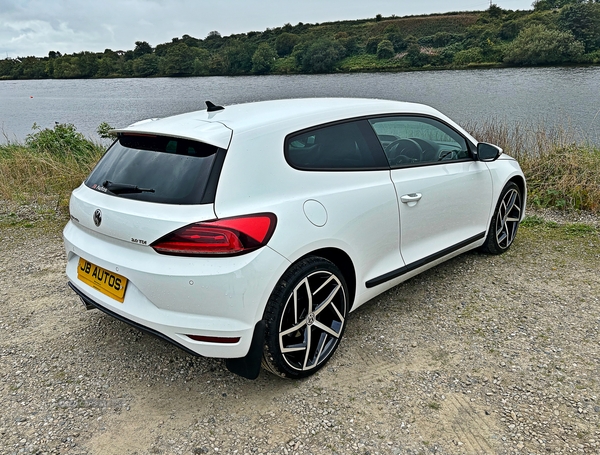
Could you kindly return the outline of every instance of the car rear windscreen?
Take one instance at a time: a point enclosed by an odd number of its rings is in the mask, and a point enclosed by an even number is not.
[[[169,204],[198,204],[214,202],[214,194],[225,151],[214,146],[192,140],[161,136],[137,135],[120,135],[97,165],[85,182],[89,188],[119,197],[144,201]]]

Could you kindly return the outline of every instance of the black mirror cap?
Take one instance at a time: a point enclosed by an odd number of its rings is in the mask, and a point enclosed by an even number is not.
[[[503,152],[502,148],[492,144],[481,142],[477,144],[477,152],[478,160],[488,162],[495,161]]]

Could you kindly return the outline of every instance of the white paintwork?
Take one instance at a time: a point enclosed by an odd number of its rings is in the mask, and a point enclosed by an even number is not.
[[[78,225],[95,233],[107,236],[111,238],[129,242],[133,239],[144,240],[149,244],[168,233],[182,226],[195,222],[216,219],[213,204],[188,206],[180,205],[155,204],[143,201],[139,201],[112,196],[93,190],[82,184],[78,189],[74,189],[69,208],[71,219],[75,218]],[[103,216],[102,224],[98,227],[94,226],[93,215],[96,209],[101,209]]]
[[[325,225],[327,221],[327,212],[324,206],[319,202],[313,199],[305,201],[303,208],[305,214],[308,220],[317,227],[321,227]]]
[[[322,249],[336,249],[348,256],[355,271],[352,310],[378,294],[430,267],[477,245],[471,245],[403,276],[371,288],[366,287],[366,282],[487,230],[492,213],[501,190],[509,179],[522,174],[517,162],[504,155],[492,163],[470,162],[443,164],[408,169],[341,172],[311,172],[294,169],[284,159],[283,146],[286,135],[309,127],[343,119],[390,114],[419,114],[441,119],[460,133],[475,147],[477,141],[451,120],[429,106],[389,101],[353,99],[304,99],[271,101],[229,106],[217,112],[200,111],[157,120],[145,121],[116,131],[166,135],[199,140],[227,150],[214,204],[177,206],[136,201],[107,195],[82,186],[73,192],[70,207],[72,218],[64,230],[68,278],[81,292],[117,314],[160,332],[200,355],[229,358],[242,357],[247,353],[255,323],[262,319],[266,302],[283,273],[298,259]],[[277,215],[277,227],[267,246],[246,255],[223,258],[161,256],[147,245],[176,229],[193,222],[271,211]],[[122,304],[96,291],[78,280],[76,270],[79,257],[129,278],[129,286]],[[192,341],[183,334],[230,337],[240,337],[240,342],[233,345]],[[98,229],[93,222],[93,212],[99,208],[103,213],[103,223]],[[401,197],[414,194],[422,196],[403,203]],[[132,239],[145,240],[147,246],[136,243]]]
[[[399,207],[401,224],[401,251],[405,262],[409,264],[477,235],[487,230],[492,202],[492,183],[489,171],[484,162],[470,161],[400,169],[396,169],[391,172],[398,197],[400,201]],[[412,194],[417,194],[421,196],[412,202],[403,203],[401,199]]]

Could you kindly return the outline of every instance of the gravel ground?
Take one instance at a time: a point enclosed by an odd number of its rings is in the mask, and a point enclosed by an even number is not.
[[[63,243],[55,230],[36,227],[42,211],[0,209],[0,319],[0,454],[226,454],[353,454],[600,453],[600,234],[598,216],[577,217],[538,212],[538,216],[559,222],[558,228],[545,223],[522,227],[515,245],[507,254],[495,257],[466,253],[393,289],[352,313],[342,345],[325,369],[302,381],[282,380],[263,371],[255,382],[229,374],[221,360],[197,358],[96,311],[87,311],[65,284]],[[566,220],[585,224],[561,226]]]

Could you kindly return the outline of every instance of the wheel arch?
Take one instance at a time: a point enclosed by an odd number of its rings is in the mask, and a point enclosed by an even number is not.
[[[527,191],[526,185],[525,181],[523,177],[519,175],[516,175],[509,179],[507,183],[513,182],[514,183],[518,186],[521,193],[522,201],[524,208],[526,207]],[[522,211],[522,216],[521,221],[525,215],[525,210]]]
[[[307,257],[315,256],[316,257],[321,257],[330,261],[336,265],[343,275],[348,287],[349,294],[349,308],[350,310],[353,306],[356,294],[356,273],[354,265],[349,255],[341,249],[330,247],[332,248],[323,248],[312,251],[299,258],[295,263]]]

